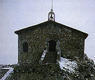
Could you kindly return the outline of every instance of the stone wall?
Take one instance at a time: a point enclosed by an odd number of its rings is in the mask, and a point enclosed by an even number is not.
[[[75,30],[71,29],[68,28],[58,24],[59,25],[51,23],[50,23],[48,24],[43,24],[35,26],[35,28],[34,29],[30,29],[20,33],[18,36],[19,36],[18,39],[18,62],[21,63],[25,63],[38,64],[42,54],[45,48],[48,48],[48,41],[51,40],[55,40],[57,43],[59,40],[60,44],[59,46],[61,51],[61,56],[68,58],[82,58],[84,54],[84,43],[85,37],[84,39],[83,33],[79,32]],[[26,52],[23,52],[23,43],[26,42],[27,42],[29,47],[28,46],[28,50],[27,54]]]

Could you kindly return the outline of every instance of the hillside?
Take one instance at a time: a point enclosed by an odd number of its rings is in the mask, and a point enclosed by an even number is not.
[[[27,65],[16,66],[14,69],[14,73],[10,74],[12,75],[10,76],[5,80],[95,80],[95,67],[94,62],[85,55],[84,54],[84,59],[80,61],[78,59],[74,60],[68,59],[61,57],[60,62],[59,60],[58,64],[54,64],[40,65],[41,64],[35,65],[31,65],[27,66]]]

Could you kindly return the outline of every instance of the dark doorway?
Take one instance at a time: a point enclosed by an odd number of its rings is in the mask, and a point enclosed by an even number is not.
[[[56,51],[56,41],[52,40],[50,40],[49,43],[49,51],[53,52]]]

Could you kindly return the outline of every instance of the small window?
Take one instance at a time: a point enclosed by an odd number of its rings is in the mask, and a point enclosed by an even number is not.
[[[49,42],[49,51],[56,51],[56,41],[52,40],[50,41]]]
[[[23,52],[28,52],[28,44],[29,43],[25,42],[23,44]]]

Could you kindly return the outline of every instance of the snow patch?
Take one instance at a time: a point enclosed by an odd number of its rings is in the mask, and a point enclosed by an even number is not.
[[[47,52],[47,50],[44,50],[42,56],[41,57],[41,61],[43,61]]]
[[[94,62],[95,65],[95,55],[93,60]]]
[[[77,67],[77,62],[75,61],[71,61],[68,59],[61,57],[59,62],[58,62],[60,66],[61,69],[67,71],[71,73],[75,72],[75,70]]]
[[[13,72],[13,68],[11,67],[7,68],[1,68],[4,69],[8,69],[10,70],[6,73],[5,74],[0,80],[6,80],[6,79],[10,74],[11,73]]]

